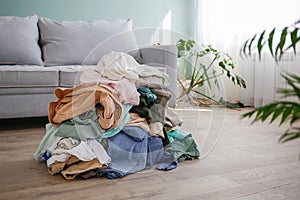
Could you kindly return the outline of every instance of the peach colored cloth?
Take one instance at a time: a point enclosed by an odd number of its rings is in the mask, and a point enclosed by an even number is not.
[[[140,117],[137,113],[129,113],[130,115],[130,121],[125,125],[128,126],[137,126],[141,128],[147,132],[149,132],[150,131],[148,123],[146,118],[144,118]]]
[[[69,180],[74,179],[79,175],[82,173],[84,173],[93,170],[97,170],[102,169],[107,167],[106,165],[102,165],[98,160],[98,159],[94,158],[96,159],[94,159],[90,161],[80,161],[71,165],[61,172],[64,178]]]
[[[50,122],[54,125],[60,125],[64,120],[70,119],[83,113],[95,107],[99,102],[102,106],[99,110],[98,108],[99,122],[100,126],[104,129],[111,129],[119,125],[121,120],[122,112],[122,104],[118,98],[107,86],[94,84],[86,84],[68,88],[55,88],[55,95],[58,100],[54,102],[50,102],[48,109],[48,117]]]
[[[48,172],[52,175],[54,175],[62,171],[64,168],[73,164],[80,161],[81,160],[76,157],[77,156],[72,156],[72,155],[64,162],[58,162],[54,163],[49,167],[48,168]]]

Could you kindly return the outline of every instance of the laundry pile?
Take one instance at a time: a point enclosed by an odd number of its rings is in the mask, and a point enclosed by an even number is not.
[[[155,166],[159,170],[170,170],[176,168],[179,162],[199,157],[197,146],[191,134],[177,128],[181,125],[181,121],[174,111],[167,105],[173,94],[165,89],[169,82],[169,78],[167,74],[153,67],[138,64],[133,57],[125,53],[119,52],[112,52],[102,57],[102,58],[94,69],[83,72],[80,78],[81,84],[72,88],[56,88],[54,92],[58,100],[49,104],[48,113],[49,122],[46,126],[46,132],[34,155],[36,160],[46,162],[50,175],[60,174],[66,179],[73,179],[77,177],[86,178],[105,176],[110,179],[122,177]]]

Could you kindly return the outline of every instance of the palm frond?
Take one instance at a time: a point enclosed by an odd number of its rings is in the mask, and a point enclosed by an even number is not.
[[[279,139],[278,141],[281,143],[285,143],[285,142],[300,138],[300,127],[292,127],[287,130],[286,131]]]
[[[255,116],[252,122],[253,123],[259,121],[265,122],[268,118],[272,116],[270,123],[272,123],[277,119],[281,117],[279,124],[280,125],[281,125],[289,120],[291,124],[300,119],[300,104],[295,102],[285,101],[281,101],[279,102],[275,102],[264,106],[259,108],[257,108],[242,115],[242,118],[250,118],[254,116]]]
[[[245,41],[240,50],[240,54],[242,57],[246,56],[251,56],[252,52],[257,51],[260,61],[262,55],[263,49],[266,43],[268,44],[268,48],[267,48],[270,53],[275,59],[276,62],[279,62],[282,58],[283,54],[290,49],[292,49],[295,54],[296,52],[296,45],[299,43],[300,39],[299,33],[299,29],[296,25],[300,24],[300,20],[297,21],[297,22],[280,30],[280,29],[273,28],[267,36],[266,31],[266,30],[262,31],[261,33],[257,33],[252,37]],[[277,39],[279,40],[277,44],[274,44],[275,38],[278,34],[279,38]],[[288,43],[287,40],[289,36],[290,41]],[[252,45],[256,42],[256,46]]]

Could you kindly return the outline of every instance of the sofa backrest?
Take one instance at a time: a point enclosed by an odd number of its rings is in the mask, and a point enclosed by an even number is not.
[[[56,21],[34,15],[26,17],[4,16],[0,17],[0,65],[12,65],[16,64],[23,65],[36,65],[45,66],[68,65],[96,65],[102,56],[113,50],[116,51],[129,52],[137,49],[136,39],[132,30],[132,20],[128,19],[106,20],[78,21]]]
[[[15,64],[26,65],[43,65],[41,54],[41,50],[38,44],[39,37],[39,33],[37,24],[38,20],[38,16],[35,15],[22,18],[24,17],[4,16],[0,17],[0,65],[11,65]]]

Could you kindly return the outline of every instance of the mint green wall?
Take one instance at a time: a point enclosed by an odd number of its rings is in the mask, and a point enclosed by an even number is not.
[[[21,16],[26,16],[34,14],[56,20],[79,20],[102,19],[131,18],[133,21],[134,28],[158,27],[165,15],[171,10],[172,16],[172,22],[171,26],[172,30],[190,37],[193,36],[193,27],[194,1],[196,0],[0,0],[0,16],[10,15]]]

